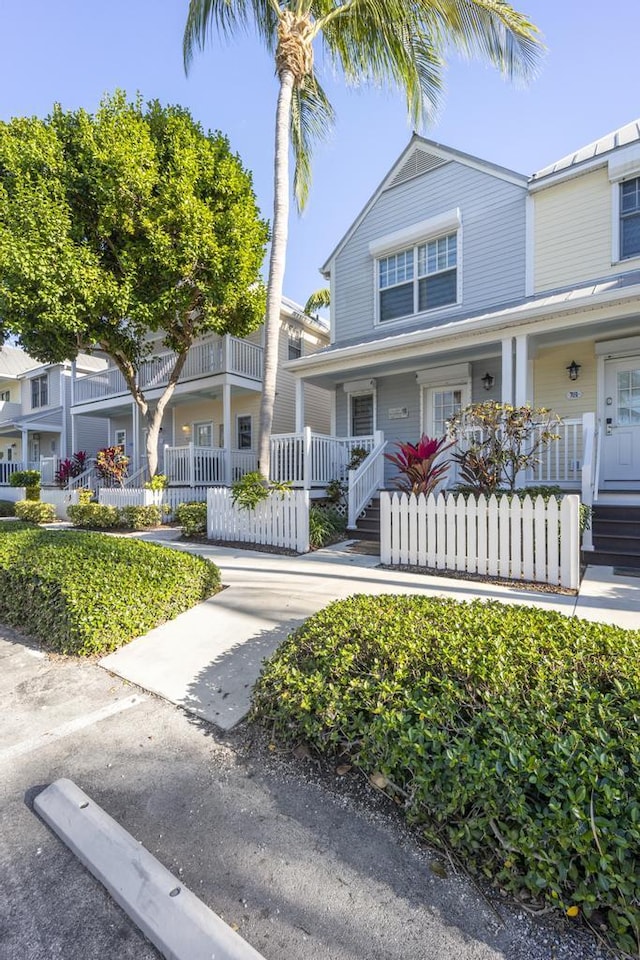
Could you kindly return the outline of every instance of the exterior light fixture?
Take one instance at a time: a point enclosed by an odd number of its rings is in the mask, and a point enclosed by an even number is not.
[[[485,390],[488,391],[492,388],[495,382],[495,378],[488,372],[480,379],[483,385]]]
[[[191,429],[189,424],[183,424],[181,428],[182,432],[186,434],[190,433],[190,429]]]
[[[569,379],[572,381],[576,381],[579,376],[579,372],[581,368],[581,364],[577,363],[574,359],[566,368],[568,372]]]

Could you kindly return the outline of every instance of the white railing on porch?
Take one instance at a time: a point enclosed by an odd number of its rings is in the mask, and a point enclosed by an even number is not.
[[[185,446],[176,447],[164,446],[164,471],[170,483],[194,486],[199,484],[206,485],[223,484],[227,482],[227,451],[223,448],[198,447],[191,443]]]
[[[13,473],[26,470],[40,470],[40,461],[6,461],[0,463],[0,485],[8,486],[10,482],[10,478]]]
[[[193,345],[190,349],[178,382],[225,372],[237,374],[253,380],[261,380],[263,372],[263,350],[261,346],[227,335],[223,337],[209,338]],[[97,373],[78,378],[75,383],[74,403],[77,404],[129,393],[124,377],[118,368],[110,367]],[[138,374],[137,381],[142,390],[148,390],[166,386],[177,355],[168,350],[141,362]]]
[[[598,478],[598,437],[595,413],[588,413],[583,416],[583,448],[581,474],[581,501],[583,505],[591,509],[595,500]],[[592,525],[590,520],[583,529],[582,538],[582,550],[593,551],[593,542]]]
[[[554,496],[545,501],[540,495],[534,502],[528,495],[522,501],[517,497],[471,497],[449,495],[429,496],[381,492],[381,559],[384,564],[399,564],[554,584],[576,590],[579,584],[579,496],[564,496],[560,504]]]
[[[581,469],[584,456],[584,444],[585,440],[583,419],[563,419],[560,424],[552,426],[552,432],[558,434],[560,439],[551,441],[540,449],[538,463],[528,472],[527,481],[536,484],[550,484],[571,485],[577,488],[581,486]],[[535,433],[539,434],[543,428],[538,426]]]
[[[355,470],[349,470],[348,477],[348,529],[355,529],[358,517],[377,491],[384,485],[384,452],[386,445],[382,432],[378,431],[376,435],[377,439],[376,446]]]

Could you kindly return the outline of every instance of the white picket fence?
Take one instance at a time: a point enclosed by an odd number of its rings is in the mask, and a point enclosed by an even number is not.
[[[227,487],[209,488],[207,498],[207,537],[211,539],[245,542],[283,547],[302,553],[309,551],[309,490],[291,490],[283,494],[276,492],[250,510],[233,504],[231,492]]]
[[[40,501],[55,505],[56,517],[60,520],[68,520],[67,508],[78,503],[79,497],[79,491],[74,490],[47,488],[43,487],[40,492]]]
[[[98,493],[99,503],[119,507],[130,505],[139,506],[157,505],[163,507],[163,520],[173,520],[176,508],[180,503],[198,501],[204,502],[207,498],[208,487],[200,486],[198,487],[172,487],[161,490],[151,490],[144,488],[101,488]]]
[[[418,495],[382,492],[380,498],[381,520],[381,561],[386,564],[401,564],[552,584],[574,589],[579,586],[579,496],[564,496],[560,503],[553,497],[546,501],[540,496],[534,501],[528,496],[521,500],[517,497],[479,497]]]

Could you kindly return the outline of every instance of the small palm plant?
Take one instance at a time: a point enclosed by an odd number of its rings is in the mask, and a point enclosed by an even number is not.
[[[452,445],[446,436],[439,439],[429,438],[425,433],[416,444],[405,442],[397,442],[398,452],[394,454],[384,454],[385,458],[398,467],[401,475],[393,481],[399,489],[409,493],[429,495],[434,492],[447,473],[450,461],[441,457]]]

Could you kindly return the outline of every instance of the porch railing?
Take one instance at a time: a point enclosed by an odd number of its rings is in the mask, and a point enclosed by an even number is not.
[[[583,419],[564,419],[557,427],[553,426],[553,432],[559,434],[560,439],[549,443],[542,448],[539,455],[539,462],[528,472],[527,481],[536,484],[550,484],[571,485],[577,488],[581,486],[585,441]],[[542,427],[537,427],[537,433],[541,433]]]
[[[263,347],[241,339],[227,335],[223,337],[209,338],[193,345],[190,349],[179,379],[180,383],[193,379],[225,372],[237,374],[253,380],[261,380],[263,373]],[[74,403],[79,404],[128,393],[126,382],[119,368],[111,367],[97,373],[78,378],[75,383]],[[176,354],[171,351],[164,351],[142,362],[138,372],[138,385],[144,390],[165,387],[176,360]]]
[[[40,461],[5,461],[0,463],[0,485],[8,486],[10,482],[10,478],[12,474],[18,471],[31,470],[40,470]]]
[[[384,485],[384,461],[383,457],[386,445],[381,431],[376,436],[377,441],[375,447],[355,470],[349,470],[348,481],[348,520],[347,525],[349,529],[354,529],[361,512],[367,505],[377,491]]]

